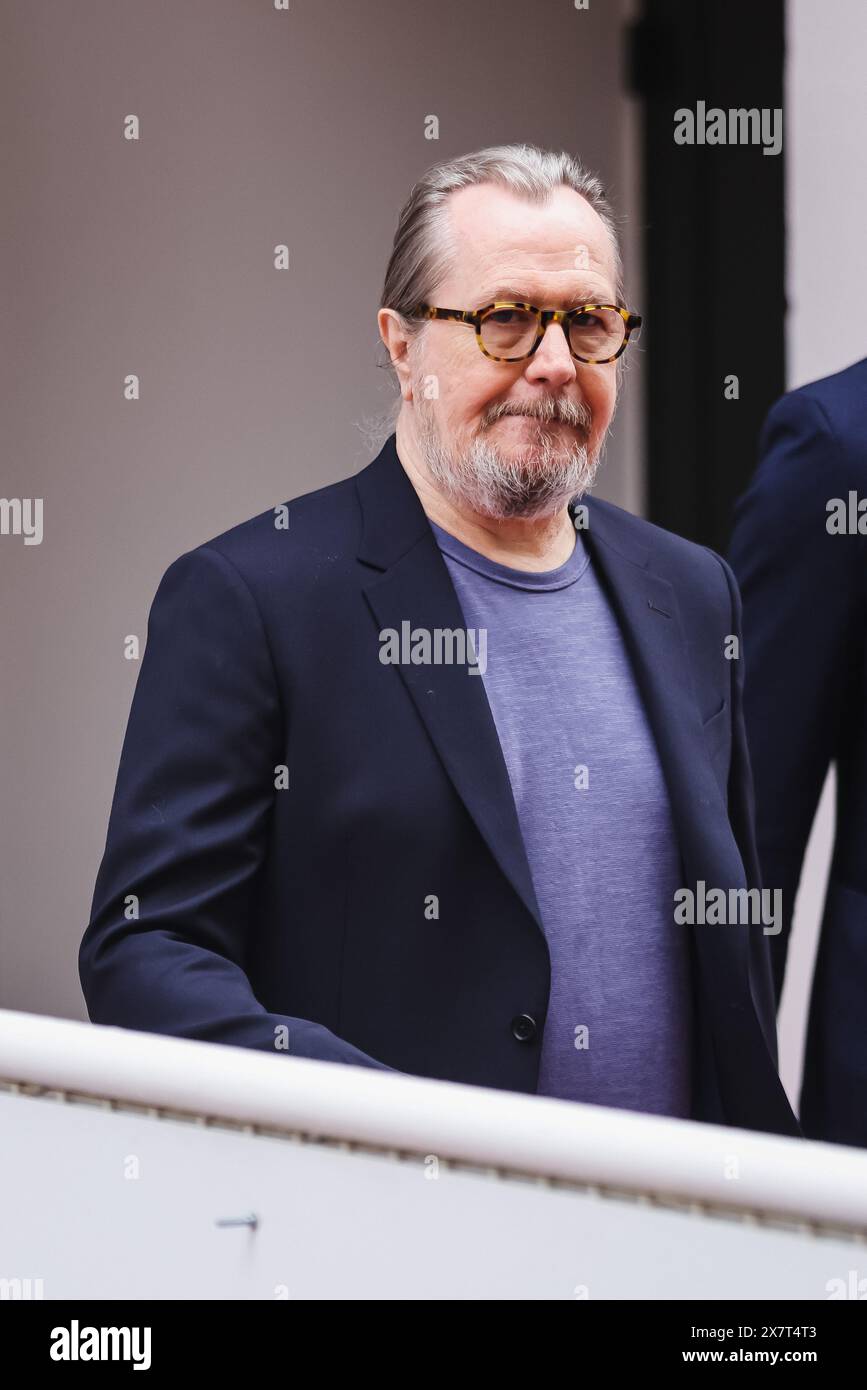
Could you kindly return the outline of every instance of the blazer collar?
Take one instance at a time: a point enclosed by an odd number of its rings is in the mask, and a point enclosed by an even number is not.
[[[357,475],[355,480],[362,513],[362,533],[358,556],[361,561],[382,570],[387,569],[427,535],[433,536],[428,520],[417,494],[397,454],[396,436],[391,434],[375,459]]]

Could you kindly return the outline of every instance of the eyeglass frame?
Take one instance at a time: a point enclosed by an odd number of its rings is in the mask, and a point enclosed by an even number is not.
[[[477,342],[482,353],[491,360],[508,363],[527,360],[535,354],[550,323],[557,323],[563,330],[570,353],[574,359],[586,364],[605,364],[615,361],[625,350],[629,342],[631,333],[641,327],[642,317],[619,305],[611,304],[586,304],[567,310],[546,310],[524,302],[497,301],[476,310],[470,311],[442,308],[420,302],[408,317],[459,321],[474,327]],[[487,351],[482,341],[482,326],[485,317],[496,309],[519,309],[533,312],[536,316],[539,331],[531,349],[517,357],[498,357]],[[616,353],[604,359],[595,359],[581,356],[572,350],[569,330],[572,319],[579,314],[598,309],[608,309],[617,312],[624,321],[625,333],[623,342]]]

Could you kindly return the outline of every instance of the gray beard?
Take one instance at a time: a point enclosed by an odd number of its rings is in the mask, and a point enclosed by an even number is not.
[[[526,447],[505,453],[485,438],[477,438],[465,449],[449,450],[444,444],[426,403],[417,411],[419,448],[431,480],[454,504],[495,521],[513,518],[540,519],[554,516],[593,485],[598,466],[599,451],[591,455],[586,444],[563,445],[561,440],[543,427],[545,422],[556,418],[589,429],[590,416],[585,406],[546,398],[519,411],[504,405],[492,408],[485,418],[486,425],[504,416],[518,413],[531,415],[540,422]]]

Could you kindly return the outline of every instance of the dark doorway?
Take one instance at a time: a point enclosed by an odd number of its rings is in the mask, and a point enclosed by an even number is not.
[[[766,411],[784,389],[784,145],[780,154],[765,154],[762,144],[676,144],[675,111],[764,109],[770,112],[783,107],[784,0],[699,0],[644,0],[642,17],[631,32],[630,85],[644,101],[644,185],[646,308],[648,516],[659,524],[722,552],[727,546],[733,501],[745,487],[755,467],[757,440]],[[737,377],[738,399],[726,399],[726,378]]]

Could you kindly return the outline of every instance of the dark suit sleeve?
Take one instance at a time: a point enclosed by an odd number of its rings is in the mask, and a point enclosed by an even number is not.
[[[750,488],[736,506],[730,561],[742,592],[744,620],[745,715],[756,794],[757,843],[765,887],[783,890],[783,931],[770,939],[776,996],[781,994],[793,908],[806,845],[837,737],[858,585],[853,568],[858,552],[849,537],[827,534],[827,502],[834,497],[846,498],[849,487],[841,451],[821,404],[801,392],[783,397],[770,412],[760,442],[760,462]]]
[[[98,872],[90,919],[79,953],[80,978],[92,1022],[277,1052],[281,1024],[288,1030],[286,1054],[389,1069],[316,1022],[267,1012],[254,995],[243,964],[256,925],[257,890],[275,787],[275,767],[285,761],[285,739],[279,695],[266,635],[252,594],[231,562],[214,549],[202,547],[175,560],[162,578],[150,612],[147,641],[124,740],[103,858]]]

